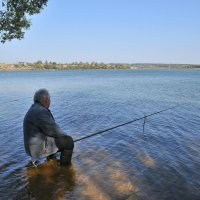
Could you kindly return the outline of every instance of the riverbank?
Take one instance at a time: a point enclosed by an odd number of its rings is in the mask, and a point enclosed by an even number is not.
[[[130,64],[124,63],[104,63],[90,62],[92,63],[85,62],[87,63],[79,62],[67,63],[61,64],[63,63],[50,62],[46,62],[38,61],[34,63],[22,62],[20,62],[16,64],[0,64],[0,71],[8,71],[29,70],[58,70],[79,69],[149,69],[166,68],[170,69],[177,68],[181,69],[184,68],[184,69],[191,68],[200,68],[200,65],[188,64],[167,64],[139,63]]]

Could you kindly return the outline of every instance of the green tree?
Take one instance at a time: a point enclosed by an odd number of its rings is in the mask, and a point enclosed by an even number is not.
[[[37,64],[42,65],[44,63],[40,60],[39,60],[34,64]]]
[[[24,36],[25,30],[29,29],[31,25],[31,20],[27,18],[32,15],[40,13],[40,12],[47,4],[48,0],[2,0],[2,5],[0,8],[0,42],[5,43],[3,42],[9,41],[15,38],[20,39],[24,38]]]

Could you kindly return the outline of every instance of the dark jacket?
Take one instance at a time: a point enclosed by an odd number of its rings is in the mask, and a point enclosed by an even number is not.
[[[52,154],[57,153],[58,149],[55,143],[55,138],[57,137],[61,137],[66,134],[60,128],[56,123],[49,109],[45,107],[39,103],[34,103],[28,111],[26,115],[25,116],[23,125],[24,137],[24,144],[26,152],[29,155],[34,159],[45,157]]]

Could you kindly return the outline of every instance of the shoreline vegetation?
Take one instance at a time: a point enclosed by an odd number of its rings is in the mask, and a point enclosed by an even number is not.
[[[135,63],[131,64],[125,63],[110,63],[84,62],[78,62],[66,63],[62,64],[62,63],[51,62],[45,61],[46,62],[39,61],[31,63],[29,62],[19,62],[15,64],[8,64],[0,63],[0,71],[6,71],[35,70],[58,70],[79,69],[134,69],[159,69],[157,68],[175,69],[173,68],[180,69],[199,68],[200,70],[200,63],[199,65],[195,64],[164,64],[144,63]]]

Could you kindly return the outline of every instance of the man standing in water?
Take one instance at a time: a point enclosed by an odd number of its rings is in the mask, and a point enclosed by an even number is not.
[[[54,119],[49,109],[50,105],[50,96],[48,90],[44,89],[39,89],[41,90],[36,91],[34,97],[34,104],[30,108],[25,116],[23,125],[24,137],[24,142],[26,153],[34,160],[45,157],[50,158],[57,152],[61,152],[60,161],[60,165],[67,165],[71,163],[71,159],[74,146],[74,143],[72,137],[68,136],[57,124]]]

